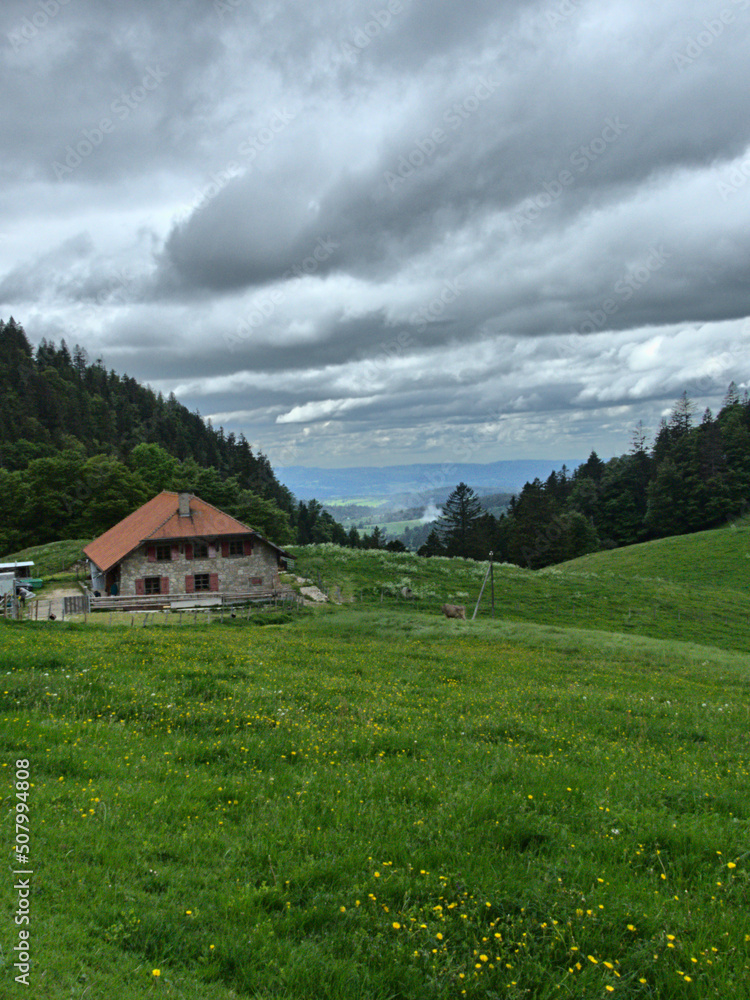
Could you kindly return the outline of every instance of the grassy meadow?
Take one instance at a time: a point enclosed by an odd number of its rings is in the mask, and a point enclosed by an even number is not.
[[[31,575],[35,577],[47,577],[64,573],[78,560],[82,558],[82,550],[92,539],[88,538],[53,542],[24,549],[0,558],[0,562],[10,562],[14,560],[32,560],[34,564]]]
[[[610,552],[583,568],[574,564],[539,573],[495,566],[495,618],[485,602],[475,622],[442,620],[435,609],[446,599],[473,606],[487,566],[319,546],[297,551],[299,570],[356,600],[292,615],[275,612],[203,627],[144,628],[39,622],[1,623],[0,731],[8,870],[2,898],[0,996],[24,995],[14,978],[14,773],[16,759],[29,759],[32,988],[27,995],[49,998],[359,998],[363,1000],[450,998],[747,998],[750,975],[750,630],[743,595],[709,570],[703,580],[619,572]],[[730,532],[714,540],[714,549],[743,544]],[[406,603],[395,596],[406,579],[418,598]]]

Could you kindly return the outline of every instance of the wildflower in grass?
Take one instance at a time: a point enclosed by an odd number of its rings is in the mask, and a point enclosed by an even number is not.
[[[157,978],[160,977],[160,970],[158,969],[153,969],[152,972],[152,976]]]
[[[598,960],[594,957],[591,955],[587,955],[589,961],[594,964],[598,964]]]
[[[401,924],[399,922],[395,922],[395,920],[392,925],[393,929],[397,930],[401,928]]]
[[[727,863],[727,868],[730,869],[734,869],[736,868],[736,864],[734,862],[731,862]]]

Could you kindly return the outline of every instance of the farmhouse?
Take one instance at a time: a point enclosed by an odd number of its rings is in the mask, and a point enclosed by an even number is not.
[[[156,496],[85,547],[84,553],[89,561],[93,590],[111,596],[137,596],[191,594],[218,592],[225,594],[267,592],[279,586],[278,574],[293,557],[239,521],[192,494],[165,491]]]

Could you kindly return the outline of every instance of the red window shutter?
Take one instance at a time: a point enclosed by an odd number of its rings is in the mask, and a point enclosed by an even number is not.
[[[169,586],[170,582],[168,577],[160,577],[160,594],[169,594]]]
[[[195,593],[195,579],[193,575],[189,575],[185,577],[185,587],[186,593]]]
[[[192,543],[185,543],[185,556],[186,560],[193,560],[193,547]]]
[[[147,558],[150,563],[156,561],[156,547],[153,545],[147,545]]]
[[[145,595],[145,584],[144,579],[135,579],[135,591],[136,595]]]
[[[248,540],[244,540],[243,545],[243,552],[244,556],[251,556],[253,551],[252,541]]]
[[[171,547],[171,553],[170,551],[171,560],[177,560],[180,554],[179,549],[179,544],[172,544]]]
[[[210,574],[210,578],[209,581],[210,585],[209,589],[214,592],[219,590],[219,578],[218,574]]]
[[[221,540],[221,551],[222,557],[228,557],[229,553],[229,542],[226,540]]]

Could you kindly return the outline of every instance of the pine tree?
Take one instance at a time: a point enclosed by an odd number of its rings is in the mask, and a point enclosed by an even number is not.
[[[695,405],[692,400],[688,397],[687,391],[684,391],[675,403],[670,417],[669,424],[675,438],[681,437],[689,431],[691,426],[693,416],[695,412]]]
[[[461,556],[466,558],[470,556],[472,528],[482,512],[482,507],[478,497],[470,487],[461,482],[448,497],[437,525],[437,530],[448,555]]]
[[[648,435],[642,420],[639,420],[632,433],[631,440],[631,454],[646,454],[646,444]]]
[[[419,548],[417,554],[422,557],[428,557],[445,554],[445,550],[437,531],[434,527],[430,532],[425,543]]]

